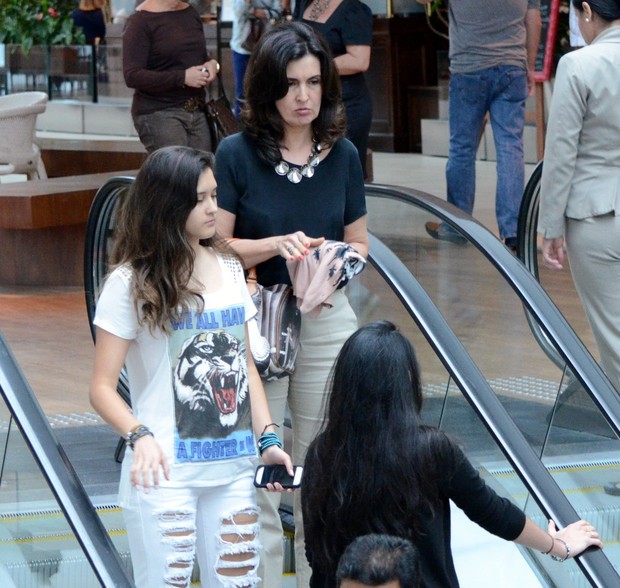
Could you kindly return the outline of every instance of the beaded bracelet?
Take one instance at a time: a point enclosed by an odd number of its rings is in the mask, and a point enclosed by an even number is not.
[[[570,548],[566,542],[556,537],[555,540],[561,542],[564,546],[566,550],[566,554],[563,558],[551,554],[550,556],[553,560],[561,563],[565,561],[569,558],[571,552]]]
[[[270,447],[275,445],[281,448],[283,447],[282,443],[278,436],[276,432],[269,432],[267,433],[263,433],[259,438],[257,444],[258,444],[259,452],[262,455],[265,450]]]

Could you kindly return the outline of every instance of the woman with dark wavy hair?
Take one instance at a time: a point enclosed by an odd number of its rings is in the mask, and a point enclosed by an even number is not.
[[[368,248],[365,196],[361,165],[355,147],[344,136],[344,112],[340,95],[339,77],[327,46],[309,26],[296,21],[277,26],[264,35],[250,59],[245,80],[246,103],[241,113],[242,132],[222,140],[217,151],[217,175],[219,200],[218,233],[225,238],[236,237],[232,245],[247,268],[256,266],[258,282],[264,286],[291,282],[286,264],[300,262],[326,240],[344,241],[365,258]],[[294,375],[264,384],[270,408],[276,424],[282,425],[287,402],[291,413],[294,462],[302,464],[307,447],[320,427],[323,399],[329,372],[344,341],[357,327],[356,318],[344,291],[340,289],[333,294],[331,308],[323,308],[318,316],[302,315],[300,346]],[[278,512],[279,495],[259,495],[261,538],[264,550],[259,572],[266,587],[275,588],[281,585],[283,568],[282,527]],[[310,570],[305,559],[299,495],[295,493],[295,540],[297,586],[307,588]]]
[[[95,360],[90,393],[92,406],[127,442],[119,487],[119,502],[125,518],[136,587],[189,586],[195,556],[200,564],[202,586],[258,586],[258,515],[253,478],[259,449],[265,463],[284,463],[292,473],[292,465],[275,434],[258,372],[247,350],[247,322],[256,313],[238,259],[215,234],[217,203],[212,154],[185,147],[168,147],[150,153],[120,206],[113,257],[116,266],[106,280],[97,304],[95,323],[97,330]],[[131,397],[131,411],[115,390],[122,366],[126,365]],[[270,446],[261,446],[261,439],[269,439]]]
[[[550,520],[547,533],[534,524],[520,509],[488,487],[457,445],[443,431],[423,424],[420,414],[423,400],[418,364],[411,343],[389,321],[379,321],[362,327],[346,341],[335,363],[323,429],[308,449],[302,484],[302,498],[306,548],[312,571],[311,588],[335,588],[338,561],[347,546],[357,537],[374,533],[394,535],[411,540],[419,551],[421,587],[459,587],[450,547],[450,499],[465,512],[469,518],[493,534],[538,550],[562,560],[575,556],[591,545],[603,547],[598,534],[587,521],[576,522],[559,531]]]

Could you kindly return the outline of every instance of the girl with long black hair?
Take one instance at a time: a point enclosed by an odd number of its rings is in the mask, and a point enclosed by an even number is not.
[[[422,394],[419,370],[413,347],[391,322],[380,321],[362,327],[346,341],[335,363],[323,430],[313,442],[307,452],[302,489],[302,503],[307,555],[312,569],[311,587],[335,587],[338,560],[349,543],[359,536],[371,533],[390,534],[410,539],[419,550],[422,587],[458,587],[458,582],[450,548],[450,499],[463,510],[469,518],[493,534],[548,554],[562,561],[577,555],[590,546],[603,547],[598,534],[587,521],[578,521],[559,531],[551,520],[547,532],[542,530],[508,499],[498,496],[483,480],[456,444],[443,432],[434,427],[424,425],[421,418]]]

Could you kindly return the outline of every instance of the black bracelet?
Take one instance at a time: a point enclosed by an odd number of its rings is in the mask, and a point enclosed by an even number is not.
[[[139,425],[129,432],[125,438],[128,445],[133,450],[136,441],[141,438],[148,435],[153,436],[153,434],[149,428],[143,425]]]
[[[261,436],[265,434],[266,433],[266,429],[271,426],[276,426],[274,427],[279,428],[279,426],[277,423],[273,422],[268,424],[264,427],[264,428],[261,434]]]

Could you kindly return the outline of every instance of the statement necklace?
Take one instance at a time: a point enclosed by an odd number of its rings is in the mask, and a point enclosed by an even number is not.
[[[314,0],[312,6],[309,16],[309,19],[315,21],[330,7],[331,0]]]
[[[314,142],[307,161],[301,168],[289,165],[286,161],[282,160],[274,167],[276,173],[281,176],[286,176],[290,182],[296,184],[300,182],[303,177],[310,178],[314,175],[314,169],[320,164],[320,158],[319,156],[322,149],[321,145]]]

